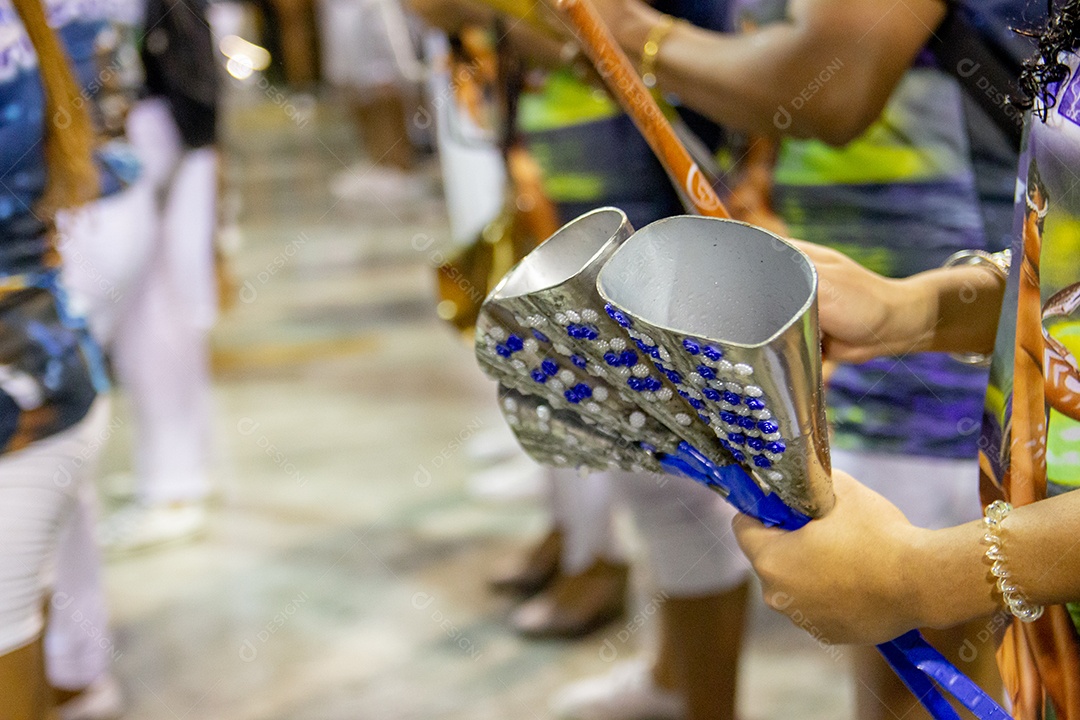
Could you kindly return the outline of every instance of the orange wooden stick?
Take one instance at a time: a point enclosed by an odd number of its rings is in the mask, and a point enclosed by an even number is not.
[[[700,169],[680,141],[653,97],[640,78],[630,60],[618,45],[602,19],[588,0],[558,0],[557,5],[574,30],[580,45],[611,92],[631,118],[665,168],[675,185],[701,215],[726,218],[730,215]]]

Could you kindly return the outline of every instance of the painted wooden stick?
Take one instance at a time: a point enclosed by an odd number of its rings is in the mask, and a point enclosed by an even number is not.
[[[602,19],[588,0],[558,0],[557,7],[572,27],[582,50],[589,58],[611,92],[631,118],[665,168],[675,185],[701,215],[723,218],[731,217],[704,175],[683,145],[650,92],[640,78],[630,60],[618,45]]]

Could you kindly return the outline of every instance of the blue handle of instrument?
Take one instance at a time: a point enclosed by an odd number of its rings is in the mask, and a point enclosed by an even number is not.
[[[994,700],[929,644],[916,629],[877,647],[888,664],[936,720],[961,720],[942,693],[942,689],[954,697],[980,720],[1012,720]],[[686,476],[721,492],[729,502],[741,512],[755,518],[767,526],[795,531],[807,524],[811,518],[785,505],[777,494],[765,492],[751,476],[737,463],[719,467],[687,442],[681,442],[677,454],[660,454],[657,459],[667,471]]]

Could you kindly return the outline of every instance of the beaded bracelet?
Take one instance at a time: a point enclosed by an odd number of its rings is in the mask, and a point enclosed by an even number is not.
[[[1012,253],[1009,249],[993,253],[976,249],[969,249],[959,251],[953,254],[942,264],[943,268],[966,265],[982,265],[994,271],[1003,281],[1007,280],[1011,265]],[[981,367],[988,367],[990,363],[990,356],[982,353],[961,352],[948,354],[954,359],[965,364]]]
[[[1045,607],[1031,603],[1017,585],[1010,581],[1010,573],[1006,566],[1007,559],[1003,550],[1002,523],[1012,509],[1010,504],[1001,500],[996,500],[986,507],[984,521],[986,529],[984,541],[990,545],[985,554],[991,565],[991,573],[996,579],[996,585],[1003,598],[1005,605],[1014,616],[1025,622],[1031,622],[1038,619],[1043,613]]]

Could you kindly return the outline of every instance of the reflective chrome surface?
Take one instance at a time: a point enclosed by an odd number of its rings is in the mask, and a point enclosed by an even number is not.
[[[656,222],[634,234],[621,211],[605,207],[569,223],[514,268],[486,301],[477,325],[476,354],[484,371],[500,382],[503,412],[523,446],[535,460],[559,466],[658,470],[655,452],[673,454],[684,440],[719,467],[738,462],[763,488],[776,492],[791,507],[813,518],[825,513],[833,503],[822,387],[816,304],[817,275],[808,258],[781,238],[744,223],[683,215]]]
[[[600,297],[627,320],[626,333],[653,355],[656,372],[694,408],[692,427],[686,427],[684,417],[664,418],[665,424],[721,466],[734,458],[764,486],[778,492],[788,505],[814,518],[832,506],[829,453],[823,398],[816,298],[817,274],[804,253],[777,236],[741,222],[681,215],[648,225],[623,244],[600,272],[597,283]],[[722,454],[697,440],[690,430],[708,427],[724,447]]]
[[[599,335],[601,326],[612,336],[617,328],[598,305],[594,282],[602,266],[633,231],[623,212],[613,208],[600,208],[567,224],[514,267],[485,301],[477,322],[476,355],[485,372],[500,383],[501,409],[523,447],[538,462],[560,466],[660,471],[656,459],[639,445],[643,443],[672,451],[677,440],[659,423],[642,412],[629,397],[613,390],[602,379],[603,353],[597,358],[586,336]]]

